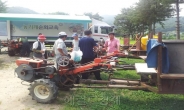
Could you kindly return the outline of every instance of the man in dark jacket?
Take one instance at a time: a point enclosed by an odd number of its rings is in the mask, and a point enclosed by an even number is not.
[[[27,39],[28,38],[19,38],[19,42],[23,43],[22,44],[20,52],[20,57],[29,57],[30,55],[30,51],[31,53],[30,49],[30,45]]]
[[[84,32],[85,36],[79,40],[79,45],[80,49],[83,53],[82,60],[81,59],[81,64],[90,63],[88,62],[94,61],[95,56],[94,53],[94,51],[92,50],[97,48],[97,46],[93,38],[91,38],[91,36],[92,32],[89,30],[85,30]],[[94,74],[97,80],[102,80],[100,76],[100,71],[95,71]],[[82,75],[82,79],[88,79],[89,75],[88,73],[83,73]]]

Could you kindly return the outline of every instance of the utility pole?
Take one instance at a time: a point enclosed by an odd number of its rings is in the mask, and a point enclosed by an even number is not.
[[[177,39],[180,39],[180,25],[179,12],[179,0],[176,0],[176,9],[177,17],[176,26],[176,30],[177,32],[176,31]]]

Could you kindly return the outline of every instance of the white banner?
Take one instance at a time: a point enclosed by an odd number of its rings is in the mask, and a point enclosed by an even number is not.
[[[38,36],[39,33],[43,33],[46,36],[58,36],[58,33],[62,31],[66,32],[68,36],[70,36],[74,33],[79,33],[77,34],[82,35],[83,32],[86,28],[87,24],[81,23],[58,23],[54,22],[50,23],[44,22],[27,22],[17,21],[15,22],[11,22],[11,35],[14,36]]]

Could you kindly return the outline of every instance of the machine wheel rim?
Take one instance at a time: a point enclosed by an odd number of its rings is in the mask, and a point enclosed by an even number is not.
[[[47,99],[49,97],[50,93],[49,89],[45,86],[43,85],[38,85],[34,88],[34,92],[35,96],[41,99]]]

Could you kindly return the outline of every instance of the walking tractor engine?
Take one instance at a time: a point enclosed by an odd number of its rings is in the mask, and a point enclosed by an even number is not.
[[[29,89],[30,94],[32,98],[38,102],[43,103],[50,103],[55,99],[57,98],[58,88],[64,89],[68,88],[67,89],[75,87],[80,87],[75,85],[82,83],[86,83],[88,84],[89,82],[93,83],[93,81],[98,81],[94,83],[101,84],[103,81],[92,80],[88,79],[84,80],[81,79],[81,74],[86,73],[90,73],[98,70],[103,71],[109,73],[109,77],[113,74],[114,68],[113,70],[112,65],[115,65],[115,59],[109,59],[97,58],[92,62],[86,63],[88,64],[79,65],[75,65],[68,57],[64,56],[65,57],[61,57],[56,60],[56,64],[48,64],[50,63],[45,64],[43,60],[32,59],[28,58],[21,58],[16,60],[16,64],[19,66],[15,69],[15,72],[20,79],[27,82],[31,83]],[[106,80],[107,84],[111,82]],[[56,67],[55,69],[55,65],[57,65]]]
[[[180,48],[184,43],[183,41],[168,41],[162,42],[162,34],[158,32],[158,41],[155,39],[150,39],[148,42],[149,45],[148,48],[149,51],[146,57],[146,63],[135,63],[134,65],[130,65],[125,62],[117,59],[121,57],[126,58],[132,56],[124,52],[119,52],[117,51],[107,55],[103,56],[99,56],[92,61],[84,64],[79,64],[70,59],[66,56],[63,56],[56,59],[54,63],[45,62],[45,60],[41,60],[26,58],[21,58],[16,60],[17,67],[15,70],[15,72],[20,79],[29,83],[30,83],[28,90],[31,97],[35,100],[40,103],[51,103],[57,98],[59,89],[82,88],[86,87],[89,88],[116,88],[136,90],[148,90],[156,93],[163,94],[184,94],[184,71],[182,63],[178,63],[179,59],[183,59],[182,54],[183,54]],[[119,69],[124,70],[135,70],[140,75],[140,79],[113,78],[114,71]],[[102,71],[109,74],[109,76],[106,80],[82,79],[81,76],[83,74],[88,75],[86,74],[98,71]],[[172,65],[176,65],[180,69],[172,68]],[[177,52],[180,54],[175,54]]]

